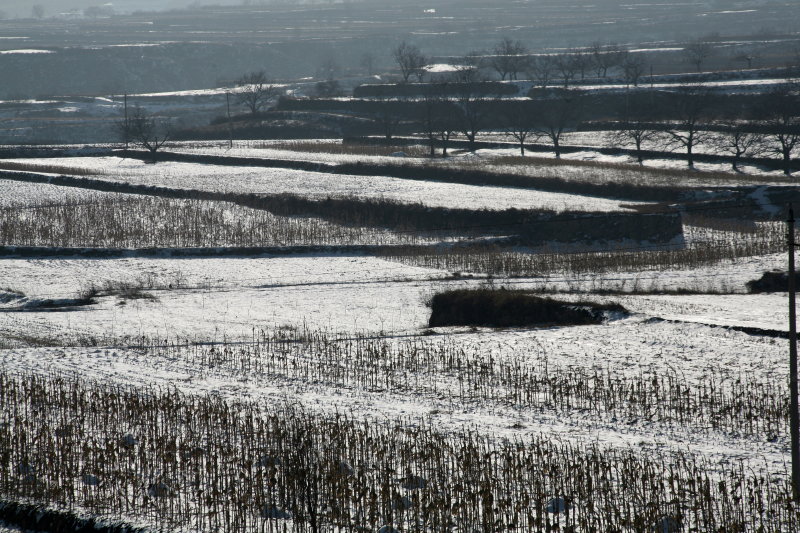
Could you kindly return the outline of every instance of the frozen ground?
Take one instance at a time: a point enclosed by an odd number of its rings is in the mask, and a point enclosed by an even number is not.
[[[492,160],[504,157],[519,157],[519,148],[513,145],[513,139],[498,134],[484,135],[481,140],[512,143],[508,147],[480,149],[473,153],[453,149],[447,159],[430,159],[426,157],[405,157],[359,154],[333,153],[341,142],[328,140],[303,141],[302,144],[317,143],[322,149],[318,152],[291,149],[291,144],[284,141],[234,141],[234,148],[229,148],[227,142],[179,142],[172,150],[184,153],[307,161],[323,163],[352,163],[360,161],[378,164],[474,167],[490,170],[535,176],[577,178],[584,180],[617,181],[627,173],[635,174],[641,178],[639,165],[633,157],[626,155],[609,155],[590,150],[562,154],[561,164],[555,166],[534,161],[541,158],[556,163],[553,152],[526,152],[526,157],[532,161],[527,165],[508,165]],[[664,169],[686,171],[686,175],[682,177],[656,175],[648,178],[648,184],[699,186],[709,185],[703,180],[713,175],[713,185],[741,185],[745,179],[758,179],[759,183],[770,184],[786,184],[786,179],[781,170],[768,170],[748,164],[739,165],[739,172],[733,172],[729,163],[695,163],[695,170],[689,170],[684,159],[677,158],[646,158],[643,167],[652,170]],[[574,132],[566,133],[561,143],[565,146],[608,146],[608,132]],[[632,166],[630,170],[577,167],[562,165],[568,161],[588,161]],[[696,150],[700,153],[716,153],[700,145]],[[648,146],[644,148],[659,150],[659,146]],[[326,149],[324,145],[333,145]]]
[[[204,259],[138,259],[86,260],[78,259],[2,260],[0,266],[3,288],[24,293],[28,301],[7,296],[7,302],[0,305],[0,330],[13,339],[25,335],[46,339],[62,337],[90,336],[102,338],[146,336],[159,338],[236,339],[249,338],[254,327],[270,329],[286,325],[340,332],[419,334],[426,326],[429,312],[424,302],[438,289],[475,286],[485,282],[478,279],[442,281],[447,272],[401,265],[371,257],[330,256]],[[643,319],[654,317],[681,321],[787,330],[782,295],[610,296],[599,299],[619,301]],[[686,288],[685,271],[566,278],[562,276],[525,280],[493,280],[498,287],[563,290]],[[780,263],[775,256],[760,260],[746,260],[696,274],[694,289],[718,290],[727,287],[743,292],[745,282]],[[152,298],[127,298],[119,295],[99,297],[94,305],[67,308],[55,311],[35,307],[41,300],[74,298],[90,285],[101,287],[121,282],[141,286]]]
[[[247,192],[265,194],[293,193],[315,198],[339,197],[382,198],[408,203],[420,203],[436,207],[503,210],[509,208],[596,211],[625,211],[627,203],[603,198],[498,187],[485,187],[376,176],[361,176],[283,169],[222,166],[188,163],[161,162],[154,165],[137,160],[108,157],[78,157],[71,158],[15,160],[27,163],[96,170],[100,179],[137,184],[167,187],[243,193]]]
[[[546,433],[564,441],[599,442],[657,456],[672,451],[691,451],[721,465],[740,462],[758,472],[785,474],[788,454],[788,436],[716,430],[706,423],[589,412],[582,409],[533,408],[487,399],[456,401],[429,389],[434,382],[441,392],[460,386],[456,375],[438,370],[403,372],[408,386],[374,389],[326,380],[306,380],[282,373],[259,374],[204,364],[182,352],[145,351],[137,344],[180,339],[227,341],[245,347],[259,331],[324,331],[349,337],[360,334],[383,338],[392,346],[411,341],[447,345],[486,360],[509,361],[553,371],[585,370],[628,379],[673,376],[694,389],[712,382],[726,387],[738,381],[777,385],[786,380],[786,341],[713,326],[745,326],[786,331],[785,294],[746,295],[743,285],[768,270],[785,267],[783,253],[720,263],[710,267],[575,276],[556,274],[534,279],[493,279],[493,286],[561,291],[555,298],[619,302],[633,313],[593,326],[501,329],[456,327],[428,329],[426,300],[439,289],[487,285],[485,279],[455,279],[446,271],[409,266],[373,257],[342,255],[275,256],[231,258],[0,259],[0,347],[0,366],[19,372],[76,375],[103,383],[173,387],[188,394],[210,394],[233,400],[294,401],[315,412],[346,412],[358,417],[416,420],[426,416],[442,431],[470,429],[499,438],[519,438]],[[222,190],[295,191],[323,195],[343,188],[370,188],[410,196],[401,184],[428,185],[424,182],[328,175],[320,173],[182,164],[149,164],[112,158],[43,159],[44,163],[96,168],[99,177],[154,185]],[[446,201],[507,206],[534,200],[539,193],[497,188],[470,190],[460,186],[447,190],[434,187],[416,192]],[[23,184],[0,180],[0,186],[16,204],[84,192],[75,189]],[[102,289],[126,284],[141,288],[140,294],[102,293],[90,305],[77,306],[70,302],[92,285]],[[591,291],[644,291],[654,289],[689,289],[730,294],[674,295],[591,295]],[[99,342],[98,347],[64,347],[70,342]],[[577,178],[580,167],[564,167]],[[468,200],[446,198],[468,195]]]
[[[2,351],[4,366],[21,372],[77,374],[100,382],[175,387],[186,393],[214,394],[231,399],[282,401],[289,397],[311,410],[327,412],[347,412],[357,416],[408,417],[432,416],[439,429],[446,431],[468,428],[497,437],[523,437],[528,434],[548,433],[568,441],[597,441],[614,446],[634,447],[650,454],[687,449],[718,461],[744,460],[748,464],[772,471],[783,471],[786,448],[784,437],[770,443],[767,438],[747,438],[699,427],[678,425],[668,422],[587,415],[580,410],[563,412],[546,409],[527,409],[486,401],[454,403],[413,388],[372,391],[318,381],[310,382],[276,374],[262,376],[203,366],[172,352],[168,356],[116,348],[39,348]],[[718,383],[745,376],[762,380],[780,379],[785,347],[766,339],[697,325],[651,324],[638,320],[625,320],[602,326],[490,332],[464,332],[444,339],[430,337],[430,342],[453,342],[467,350],[479,350],[485,357],[521,359],[524,363],[549,365],[551,370],[581,365],[616,374],[662,376],[669,373],[702,381],[715,373]],[[458,387],[454,377],[441,374],[405,375],[409,383],[437,381],[439,387]]]
[[[27,207],[39,205],[46,203],[55,203],[65,201],[79,201],[102,197],[121,197],[117,194],[45,184],[21,182],[12,180],[0,179],[0,203],[0,207]],[[0,178],[3,177],[0,171]]]
[[[184,337],[205,339],[248,338],[254,328],[272,328],[288,324],[340,331],[415,331],[425,326],[427,318],[422,299],[431,285],[423,281],[431,277],[443,277],[441,272],[400,265],[374,258],[323,256],[318,257],[280,257],[256,259],[200,259],[40,260],[25,261],[7,260],[0,262],[4,285],[35,300],[75,298],[80,291],[91,284],[101,287],[108,283],[141,281],[140,285],[159,287],[148,291],[155,299],[99,298],[97,304],[58,312],[38,311],[18,299],[5,304],[6,309],[27,305],[29,311],[0,313],[1,329],[15,337],[25,333],[46,338],[63,335],[110,337],[143,335],[160,338]]]

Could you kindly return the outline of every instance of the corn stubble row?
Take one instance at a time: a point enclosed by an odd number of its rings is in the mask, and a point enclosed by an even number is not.
[[[314,413],[288,401],[275,403],[225,400],[218,395],[184,395],[176,390],[104,384],[66,375],[20,375],[0,372],[0,495],[67,507],[98,515],[143,521],[157,528],[214,531],[508,531],[791,531],[800,528],[800,516],[791,503],[787,473],[767,474],[742,464],[719,464],[687,452],[666,452],[658,457],[633,448],[612,448],[595,443],[563,441],[552,435],[533,435],[503,440],[471,430],[441,431],[425,419],[380,419],[362,415]],[[302,343],[274,339],[263,342],[258,361]],[[232,364],[222,351],[196,348],[193,358],[212,357],[214,365]],[[366,341],[352,344],[346,353],[364,352],[362,362],[376,354]],[[248,371],[263,380],[280,379],[275,363],[271,370],[252,368]],[[473,380],[469,361],[454,362]],[[187,357],[186,349],[164,347],[177,356]],[[327,343],[319,338],[315,350]]]
[[[444,249],[433,254],[429,250],[409,246],[389,249],[384,253],[384,258],[410,265],[456,272],[484,273],[500,277],[534,277],[557,273],[562,274],[594,274],[672,269],[692,269],[737,259],[781,252],[785,250],[785,236],[775,229],[767,228],[755,235],[742,233],[728,239],[719,239],[699,244],[690,244],[683,248],[667,249],[669,246],[647,248],[638,246],[611,245],[603,251],[575,252],[545,251],[533,254],[512,251],[496,246]]]
[[[276,216],[264,210],[252,209],[225,202],[140,196],[129,198],[119,198],[97,195],[81,200],[69,200],[60,203],[48,202],[23,209],[15,207],[0,208],[0,245],[76,247],[119,247],[126,248],[159,247],[269,246],[286,245],[332,245],[410,243],[417,242],[412,236],[376,230],[365,233],[362,229],[332,224],[316,218]]]
[[[372,394],[398,394],[433,399],[440,405],[457,409],[464,406],[484,407],[507,416],[529,412],[552,412],[562,416],[578,413],[593,420],[617,419],[630,422],[640,420],[680,429],[690,428],[694,432],[717,432],[764,441],[786,439],[788,434],[789,408],[786,384],[743,375],[734,379],[710,373],[696,383],[674,372],[656,372],[622,375],[612,370],[559,365],[549,362],[545,348],[535,344],[527,346],[524,352],[493,353],[474,347],[469,348],[446,339],[427,338],[396,342],[374,337],[353,336],[339,337],[322,331],[301,330],[259,331],[246,344],[195,345],[168,343],[153,346],[146,357],[158,357],[166,361],[184,360],[195,377],[224,374],[231,380],[242,376],[273,383],[304,383],[310,390],[332,388],[347,391],[357,390]]]

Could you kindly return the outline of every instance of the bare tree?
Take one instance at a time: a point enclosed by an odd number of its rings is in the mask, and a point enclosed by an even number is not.
[[[774,154],[781,158],[783,165],[783,173],[789,176],[792,172],[792,159],[800,148],[800,86],[796,83],[791,83],[773,92],[768,98],[763,114],[767,118],[764,122],[765,130],[766,152]]]
[[[621,66],[623,71],[623,77],[627,85],[638,86],[639,81],[645,71],[645,66],[646,66],[644,58],[640,55],[636,54],[627,54]]]
[[[566,54],[561,54],[555,57],[555,65],[557,70],[560,75],[565,89],[568,88],[570,82],[574,77],[578,71],[578,60],[576,55],[571,53]]]
[[[374,75],[375,71],[375,67],[376,59],[375,55],[369,52],[364,52],[361,57],[359,64],[366,72],[370,76]]]
[[[341,69],[336,59],[333,54],[328,54],[321,59],[321,60],[316,72],[318,78],[328,81],[334,80],[338,75]]]
[[[574,59],[574,64],[576,71],[580,76],[581,80],[584,80],[586,76],[586,71],[592,67],[592,59],[588,52],[580,50],[573,53]]]
[[[644,160],[643,153],[643,145],[648,142],[652,142],[658,139],[659,129],[654,122],[653,109],[649,95],[639,93],[629,96],[627,104],[617,128],[609,137],[612,144],[620,146],[628,146],[633,143],[637,161],[641,166]]]
[[[485,53],[478,51],[471,51],[462,58],[461,64],[458,68],[458,81],[466,82],[483,81],[488,79],[485,73],[486,66]]]
[[[718,123],[722,130],[720,133],[712,137],[711,141],[717,149],[732,156],[732,169],[738,172],[738,165],[743,157],[757,157],[764,154],[766,149],[764,141],[764,136],[761,132],[753,131],[753,127],[740,120],[729,120]]]
[[[343,93],[340,83],[336,80],[332,79],[327,79],[316,83],[314,87],[314,91],[317,96],[323,98],[327,98],[341,96]]]
[[[752,65],[755,60],[759,59],[760,55],[754,50],[746,50],[736,54],[732,56],[731,60],[738,63],[746,63],[746,68],[751,70]]]
[[[153,154],[157,152],[170,139],[170,131],[168,126],[162,123],[157,121],[144,110],[137,106],[128,114],[127,119],[121,120],[118,124],[118,131],[123,141],[127,143],[131,142],[139,145]]]
[[[800,46],[796,46],[792,54],[786,63],[786,77],[791,78],[800,76]]]
[[[627,50],[621,46],[615,43],[605,44],[596,41],[589,46],[589,52],[597,77],[605,78],[608,74],[608,70],[621,65],[627,54]]]
[[[696,147],[707,142],[713,136],[707,127],[713,118],[713,100],[708,90],[700,86],[691,86],[682,88],[674,94],[671,103],[671,115],[677,119],[668,124],[666,131],[668,138],[666,145],[667,149],[681,148],[686,150],[688,167],[694,167],[694,151]]]
[[[516,80],[519,73],[524,71],[528,63],[529,50],[519,41],[515,41],[507,37],[504,38],[494,46],[488,59],[488,63],[497,73],[503,79]]]
[[[386,139],[391,139],[395,133],[401,121],[401,115],[398,109],[400,101],[393,98],[384,92],[386,89],[381,89],[374,99],[375,104],[377,107],[372,116],[373,121],[379,126],[383,134]]]
[[[486,119],[489,112],[489,103],[480,92],[476,90],[474,83],[463,83],[458,86],[454,109],[457,112],[455,117],[458,131],[468,139],[470,152],[474,152],[476,139],[477,135],[485,126]]]
[[[129,109],[128,104],[128,96],[126,92],[123,96],[123,117],[115,123],[115,128],[126,151],[129,149],[129,145],[131,141],[131,126]]]
[[[416,76],[421,82],[425,72],[424,68],[427,63],[427,59],[416,46],[403,41],[393,51],[393,56],[400,69],[403,82],[407,83],[409,79],[412,75]]]
[[[430,157],[435,157],[435,148],[437,141],[442,145],[442,157],[447,157],[447,144],[458,127],[455,119],[456,113],[451,102],[444,96],[447,92],[444,83],[431,85],[425,93],[422,101],[420,122],[423,132],[429,141]]]
[[[700,72],[702,64],[710,57],[713,55],[713,48],[711,44],[705,40],[701,39],[690,41],[684,48],[683,53],[684,60],[688,63],[694,66],[697,72]]]
[[[258,113],[272,99],[278,95],[278,88],[270,82],[264,71],[254,71],[244,75],[236,81],[237,89],[235,95],[237,102],[246,107],[254,115]]]
[[[538,101],[537,118],[532,133],[539,139],[547,139],[553,146],[553,150],[556,158],[561,158],[561,138],[565,132],[575,128],[580,119],[582,112],[582,97],[578,91],[563,90],[554,98]]]
[[[504,131],[513,137],[519,145],[521,157],[525,157],[525,144],[528,138],[534,133],[536,118],[535,104],[532,102],[521,102],[517,105],[507,106],[501,116]]]
[[[534,80],[543,88],[547,87],[557,67],[556,64],[555,56],[549,55],[542,55],[533,57],[528,66],[529,76]]]

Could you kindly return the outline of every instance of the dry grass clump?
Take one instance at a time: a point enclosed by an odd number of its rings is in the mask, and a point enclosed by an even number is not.
[[[436,293],[430,300],[431,315],[429,321],[429,327],[448,326],[478,326],[501,327],[572,325],[598,324],[603,322],[605,312],[625,312],[624,307],[617,305],[602,305],[585,302],[563,302],[545,297],[535,296],[525,291],[515,291],[503,289],[477,288],[479,289],[458,289]]]
[[[119,516],[184,530],[262,532],[376,531],[385,526],[402,531],[439,531],[452,528],[462,531],[653,531],[666,522],[691,531],[793,531],[800,527],[800,515],[792,503],[788,474],[767,476],[739,465],[718,465],[687,452],[667,452],[652,457],[633,448],[611,448],[595,443],[572,443],[544,435],[503,442],[468,431],[444,434],[423,421],[358,419],[346,414],[316,415],[289,404],[266,405],[228,401],[215,396],[186,396],[174,390],[98,384],[75,377],[1,374],[0,383],[0,495],[112,517]]]
[[[55,174],[78,175],[83,176],[104,175],[108,173],[100,169],[90,169],[78,167],[56,165],[36,163],[25,163],[5,161],[0,161],[0,170],[27,172],[38,172]]]
[[[421,145],[382,145],[370,144],[319,142],[299,141],[287,141],[276,143],[269,143],[251,144],[252,148],[276,149],[310,153],[367,156],[387,156],[401,151],[410,157],[427,157],[428,149]]]
[[[769,271],[762,274],[761,278],[749,281],[746,284],[749,293],[761,293],[784,292],[788,292],[789,278],[788,272],[782,271]],[[795,272],[795,283],[797,284],[800,278]]]

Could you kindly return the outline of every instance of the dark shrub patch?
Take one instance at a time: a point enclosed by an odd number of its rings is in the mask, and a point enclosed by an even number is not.
[[[531,295],[523,291],[512,291],[501,289],[463,289],[439,293],[433,296],[430,303],[432,311],[429,321],[429,327],[462,325],[469,326],[507,327],[598,324],[603,321],[605,311],[627,312],[624,307],[617,304],[603,305],[585,302],[565,302]]]
[[[764,273],[761,278],[747,282],[746,285],[748,292],[753,293],[784,292],[788,292],[788,273],[781,271],[770,271]],[[796,272],[795,277],[795,281],[800,287],[800,277]]]

